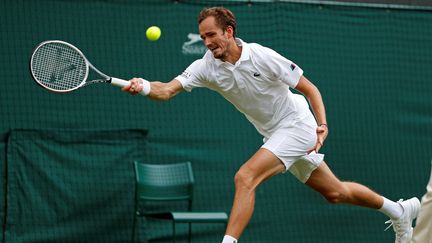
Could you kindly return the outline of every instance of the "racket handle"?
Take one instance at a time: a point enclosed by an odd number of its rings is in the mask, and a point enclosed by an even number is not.
[[[128,85],[129,85],[130,82],[125,80],[113,77],[112,76],[110,80],[111,84],[112,84],[119,87],[124,87]],[[142,96],[147,96],[150,92],[150,83],[146,80],[143,79],[143,90],[138,94],[144,95]]]
[[[112,84],[119,87],[123,87],[129,85],[130,82],[125,80],[112,77],[111,77],[110,81],[111,83]]]

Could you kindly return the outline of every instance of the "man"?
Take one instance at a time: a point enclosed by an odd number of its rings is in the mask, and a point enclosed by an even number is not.
[[[426,188],[426,192],[421,200],[421,207],[420,212],[416,221],[416,225],[414,229],[412,238],[411,243],[432,243],[432,169],[430,178]]]
[[[264,136],[264,144],[249,160],[244,163],[235,175],[235,196],[223,243],[237,242],[251,218],[254,208],[256,188],[266,179],[288,170],[301,181],[324,196],[331,203],[347,203],[377,209],[391,218],[388,222],[392,224],[396,234],[396,242],[409,242],[412,232],[411,222],[417,216],[420,205],[417,197],[406,201],[393,202],[379,195],[363,185],[351,182],[342,182],[334,175],[323,160],[324,155],[318,153],[328,134],[328,128],[324,105],[319,90],[304,76],[301,68],[272,50],[257,44],[249,44],[236,37],[236,21],[232,12],[222,7],[215,7],[202,10],[198,19],[200,36],[208,50],[202,59],[196,60],[180,75],[168,83],[152,82],[134,77],[123,90],[135,94],[143,91],[151,98],[157,100],[168,100],[183,90],[190,91],[196,87],[206,87],[219,93],[236,107],[254,125],[258,132]],[[306,96],[314,112],[314,116],[310,111],[307,101],[303,96],[293,94],[288,88],[294,88]]]

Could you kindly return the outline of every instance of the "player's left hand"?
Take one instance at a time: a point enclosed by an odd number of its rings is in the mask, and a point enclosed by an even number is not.
[[[326,138],[328,134],[328,128],[326,124],[320,124],[322,125],[318,126],[316,130],[317,134],[317,141],[315,146],[314,151],[317,152],[320,150],[323,145]]]

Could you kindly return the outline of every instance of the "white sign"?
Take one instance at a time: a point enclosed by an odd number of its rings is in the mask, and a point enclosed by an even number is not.
[[[191,33],[190,32],[187,36],[189,40],[189,41],[183,43],[182,48],[182,53],[186,55],[203,55],[207,50],[206,46],[204,45],[202,40],[199,34]]]

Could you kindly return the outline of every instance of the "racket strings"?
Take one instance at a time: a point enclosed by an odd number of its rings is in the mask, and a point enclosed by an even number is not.
[[[48,88],[59,91],[68,91],[79,87],[86,79],[88,70],[87,68],[86,61],[81,55],[81,54],[71,47],[61,43],[48,43],[38,48],[33,57],[32,62],[32,72],[38,82],[42,85]]]

